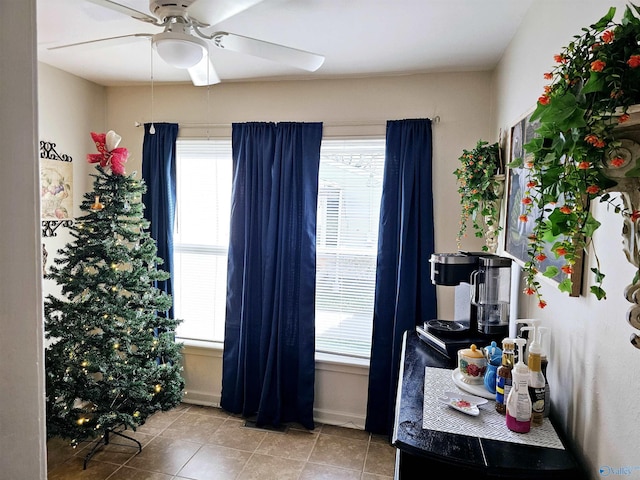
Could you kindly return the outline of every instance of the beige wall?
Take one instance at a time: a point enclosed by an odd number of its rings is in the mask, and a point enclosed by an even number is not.
[[[440,117],[440,122],[433,128],[435,196],[436,251],[456,251],[455,236],[458,227],[459,201],[454,174],[462,148],[472,148],[480,138],[490,141],[498,140],[492,130],[494,116],[490,74],[486,72],[471,73],[416,75],[336,80],[223,83],[209,88],[186,86],[154,86],[152,107],[150,86],[108,88],[107,128],[116,130],[130,149],[129,171],[140,171],[143,129],[135,127],[135,122],[163,121],[176,122],[183,125],[179,132],[180,137],[230,136],[230,123],[235,122],[258,121],[323,121],[325,136],[356,135],[384,135],[386,121],[404,118]],[[443,300],[440,304],[443,318],[451,318],[453,292],[446,287],[442,292]],[[480,248],[477,239],[470,237],[462,247],[471,250]],[[197,127],[205,124],[213,125],[209,130]]]
[[[127,171],[140,171],[143,129],[135,126],[136,122],[167,121],[181,124],[180,137],[230,136],[232,122],[259,121],[323,121],[325,136],[377,135],[384,138],[386,121],[404,118],[440,117],[440,122],[433,127],[436,248],[442,251],[456,251],[455,236],[458,225],[459,205],[454,174],[462,148],[472,148],[479,138],[493,141],[491,126],[494,122],[491,95],[491,77],[488,72],[452,74],[416,75],[354,79],[305,81],[221,83],[209,89],[190,86],[154,86],[152,110],[150,85],[138,87],[116,87],[107,89],[107,128],[116,130],[123,138],[123,142],[132,152]],[[317,360],[315,415],[317,421],[363,427],[366,413],[368,367]],[[186,401],[215,404],[219,402],[221,383],[221,356],[219,351],[187,346],[184,361],[187,386]],[[445,288],[440,306],[442,318],[452,318],[453,303],[450,290]],[[477,249],[477,245],[467,243],[466,248]]]
[[[68,155],[72,158],[73,172],[73,217],[83,214],[79,207],[85,193],[91,190],[93,177],[88,176],[91,169],[86,161],[86,153],[94,153],[95,147],[90,135],[91,131],[104,132],[106,94],[104,88],[47,65],[38,63],[39,136],[40,140],[55,143],[57,152],[61,155]],[[59,227],[55,232],[55,236],[44,237],[42,241],[48,253],[45,269],[49,267],[52,263],[57,251],[73,240],[67,228]],[[43,295],[57,294],[60,290],[53,280],[43,280]]]
[[[2,1],[0,20],[0,56],[3,66],[0,70],[0,187],[0,229],[2,236],[0,247],[0,270],[1,274],[0,306],[0,477],[17,480],[44,480],[46,476],[43,343],[39,222],[37,142],[37,78],[36,55],[35,0]]]
[[[93,170],[86,161],[86,154],[95,152],[95,146],[90,135],[91,131],[103,132],[106,118],[106,95],[105,88],[67,73],[45,64],[39,63],[38,68],[39,81],[38,86],[39,118],[40,140],[55,142],[57,151],[71,156],[74,170],[74,217],[82,214],[79,206],[85,192],[92,188],[92,178],[88,174]]]
[[[628,340],[632,330],[624,318],[629,305],[623,297],[623,290],[632,280],[634,269],[625,259],[621,246],[621,219],[599,205],[594,205],[593,214],[603,225],[594,237],[601,268],[607,275],[604,284],[608,299],[600,302],[588,293],[592,280],[588,269],[596,264],[593,251],[587,256],[582,297],[574,298],[561,294],[551,285],[543,286],[548,307],[541,311],[532,301],[521,301],[521,318],[539,317],[551,330],[549,360],[549,377],[553,410],[558,416],[567,433],[583,453],[592,478],[600,478],[598,471],[602,465],[617,468],[625,466],[637,467],[630,478],[640,477],[640,456],[637,448],[639,436],[640,412],[637,406],[640,389],[640,372],[635,367],[640,359],[640,352],[631,346]],[[607,13],[609,6],[617,6],[619,19],[627,2],[620,0],[562,0],[538,0],[533,6],[495,73],[495,88],[497,128],[507,129],[526,113],[532,110],[546,83],[542,75],[554,65],[553,55],[572,40],[573,34],[579,34],[582,27],[594,23]]]

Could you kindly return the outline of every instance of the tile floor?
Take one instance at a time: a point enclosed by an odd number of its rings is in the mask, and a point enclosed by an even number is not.
[[[395,451],[385,438],[357,429],[317,424],[313,432],[292,424],[284,433],[246,427],[244,420],[217,408],[184,404],[168,412],[157,412],[135,432],[123,432],[139,441],[144,446],[140,454],[131,441],[112,435],[109,445],[102,446],[88,462],[84,471],[83,462],[92,445],[87,444],[74,449],[61,439],[50,439],[47,444],[48,454],[48,480],[253,480],[391,480],[393,476]]]

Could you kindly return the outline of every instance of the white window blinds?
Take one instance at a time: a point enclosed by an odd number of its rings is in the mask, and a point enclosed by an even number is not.
[[[317,235],[316,320],[316,351],[368,358],[370,354],[372,327],[379,217],[384,161],[385,139],[358,139],[354,140],[323,140],[320,160]]]
[[[176,225],[174,235],[174,297],[175,317],[184,320],[177,329],[177,334],[180,338],[223,342],[226,300],[227,255],[229,239],[230,207],[232,180],[231,140],[177,140],[177,184]]]

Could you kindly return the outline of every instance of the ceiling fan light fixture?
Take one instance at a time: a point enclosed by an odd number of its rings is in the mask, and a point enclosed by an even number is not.
[[[198,64],[203,58],[207,50],[207,44],[202,40],[191,35],[175,32],[166,31],[153,36],[153,44],[160,57],[167,63],[177,68],[185,69],[190,68]]]

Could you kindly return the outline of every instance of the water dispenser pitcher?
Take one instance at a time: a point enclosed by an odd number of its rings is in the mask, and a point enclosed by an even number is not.
[[[495,256],[483,256],[479,258],[478,270],[474,271],[471,276],[471,304],[475,307],[477,318],[477,326],[479,333],[489,335],[508,336],[511,286],[511,258]]]

